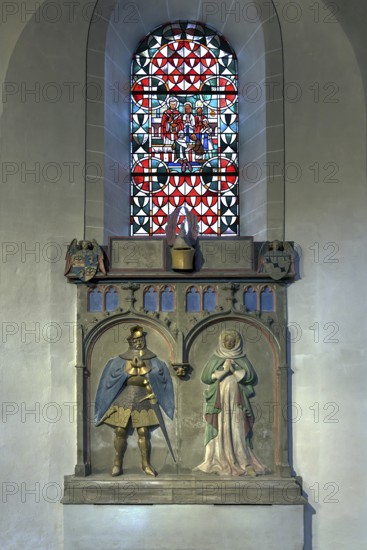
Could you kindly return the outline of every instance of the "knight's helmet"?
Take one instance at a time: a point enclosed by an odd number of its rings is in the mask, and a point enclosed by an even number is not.
[[[173,246],[171,250],[172,262],[172,269],[181,271],[192,270],[193,268],[193,262],[195,251],[195,249],[187,243],[181,233],[177,237]]]
[[[147,334],[140,325],[137,325],[130,328],[130,336],[127,337],[127,340],[131,346],[132,341],[135,339],[143,337],[145,338],[146,334]]]

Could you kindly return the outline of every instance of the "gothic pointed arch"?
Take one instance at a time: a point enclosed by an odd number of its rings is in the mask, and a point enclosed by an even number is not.
[[[284,135],[283,54],[280,25],[273,3],[262,0],[257,3],[257,12],[249,17],[246,7],[250,2],[245,2],[240,14],[230,11],[223,13],[224,3],[218,0],[198,7],[196,0],[166,2],[162,0],[153,3],[136,1],[125,3],[121,0],[97,1],[90,28],[87,55],[87,86],[103,82],[103,97],[87,97],[86,158],[86,201],[85,232],[87,238],[92,237],[106,244],[110,235],[131,235],[131,210],[130,201],[131,179],[130,166],[131,150],[130,127],[131,123],[130,100],[131,85],[130,76],[131,63],[138,44],[155,29],[176,21],[199,21],[209,29],[214,29],[218,36],[224,36],[237,55],[239,116],[238,121],[238,235],[254,235],[255,240],[284,239]],[[217,198],[209,186],[217,183],[210,173],[205,183],[209,192],[206,202],[192,194],[191,201],[200,212],[203,232],[210,231],[218,213]],[[215,230],[214,235],[223,234],[233,229],[236,207],[232,196],[222,207],[227,209],[229,225],[221,231]],[[161,220],[156,219],[159,234],[169,199],[164,196],[154,204],[151,199],[152,213],[162,211]],[[145,217],[149,206],[141,196],[136,206]],[[171,201],[182,202],[182,197],[177,195]],[[172,74],[178,81],[182,76]],[[182,173],[180,167],[174,178]]]

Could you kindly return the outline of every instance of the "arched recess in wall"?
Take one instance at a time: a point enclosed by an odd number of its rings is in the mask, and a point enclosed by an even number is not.
[[[223,34],[237,54],[239,83],[239,171],[240,235],[254,235],[255,240],[284,239],[284,112],[283,89],[283,58],[281,32],[275,8],[266,1],[233,3],[218,1],[198,4],[196,0],[174,1],[158,0],[154,3],[144,0],[126,3],[121,0],[97,0],[90,27],[87,52],[87,88],[103,90],[103,97],[94,98],[88,93],[86,120],[86,197],[85,230],[86,238],[95,238],[101,243],[106,243],[110,235],[130,235],[130,81],[131,59],[139,43],[151,30],[168,21],[181,20],[201,21]]]

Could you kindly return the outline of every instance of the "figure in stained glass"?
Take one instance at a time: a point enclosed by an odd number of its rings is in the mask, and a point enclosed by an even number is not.
[[[178,132],[183,130],[183,124],[181,114],[177,108],[179,103],[177,99],[171,96],[168,100],[168,108],[164,112],[162,116],[161,129],[162,135],[165,144],[172,144],[178,137]]]
[[[204,151],[212,151],[213,149],[212,134],[213,131],[209,124],[208,118],[204,118],[202,123],[201,132],[200,130],[202,144],[204,149]]]
[[[184,132],[187,144],[188,143],[190,142],[190,135],[194,132],[195,122],[195,118],[193,114],[192,113],[192,106],[190,102],[186,102],[184,105],[184,109],[185,109],[183,117],[184,128]]]
[[[194,154],[195,161],[198,163],[204,162],[203,161],[204,148],[201,139],[196,136],[198,135],[194,133],[191,135],[191,139],[194,143],[192,150]]]
[[[201,130],[203,126],[203,121],[205,117],[203,113],[203,105],[202,101],[197,101],[196,104],[195,126],[195,131],[199,138]]]
[[[187,142],[183,131],[178,132],[178,137],[175,141],[172,147],[174,148],[175,154],[175,159],[181,166],[181,171],[184,172],[188,171],[191,172],[192,168],[190,161],[188,160],[189,150],[189,145]],[[189,138],[190,140],[190,135]]]

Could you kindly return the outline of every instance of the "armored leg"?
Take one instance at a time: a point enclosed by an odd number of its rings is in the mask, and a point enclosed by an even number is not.
[[[125,447],[126,441],[127,429],[120,427],[115,428],[115,437],[114,444],[115,452],[113,465],[112,472],[112,476],[119,476],[122,472],[122,458]]]
[[[148,427],[137,427],[139,449],[140,449],[142,460],[142,469],[147,475],[156,476],[157,474],[153,467],[150,464],[150,445]]]

